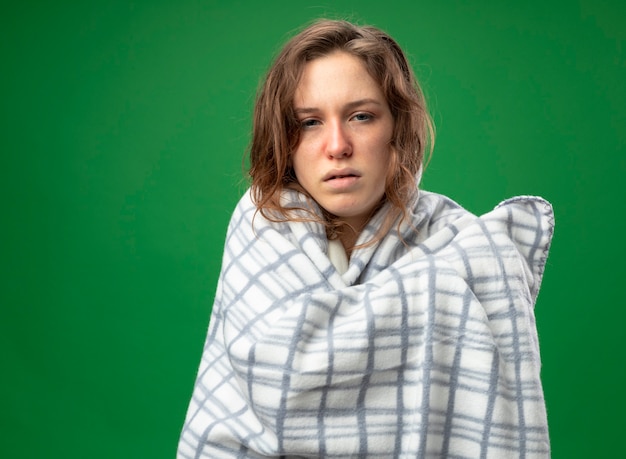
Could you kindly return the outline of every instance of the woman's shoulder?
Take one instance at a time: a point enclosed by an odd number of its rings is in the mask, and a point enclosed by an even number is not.
[[[447,196],[434,192],[424,190],[420,190],[416,199],[412,207],[412,216],[413,224],[422,228],[427,227],[431,231],[435,231],[439,228],[462,218],[477,217],[454,200]]]

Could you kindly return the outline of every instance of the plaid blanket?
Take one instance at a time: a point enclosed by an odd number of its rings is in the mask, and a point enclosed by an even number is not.
[[[354,250],[347,272],[339,274],[328,259],[326,231],[320,224],[308,222],[273,223],[260,216],[247,193],[236,207],[229,226],[223,262],[203,355],[178,448],[178,458],[357,457],[385,458],[396,457],[501,458],[549,457],[549,439],[540,372],[540,357],[533,310],[554,228],[551,204],[538,197],[517,197],[503,202],[490,212],[478,218],[442,195],[421,191],[410,211],[411,220],[392,230],[377,244]],[[368,240],[380,225],[388,208],[383,207],[365,228],[359,240]],[[283,198],[293,206],[308,205],[297,192],[288,191]]]

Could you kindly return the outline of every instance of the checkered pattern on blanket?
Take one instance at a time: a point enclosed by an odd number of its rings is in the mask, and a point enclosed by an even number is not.
[[[549,437],[540,374],[539,349],[533,311],[552,235],[553,216],[550,204],[538,197],[519,197],[505,201],[489,213],[478,218],[441,195],[420,191],[410,214],[410,222],[390,231],[379,243],[353,251],[348,271],[340,276],[327,257],[327,240],[323,226],[309,222],[272,223],[260,216],[247,193],[239,203],[229,225],[222,268],[202,359],[179,445],[178,458],[355,457],[381,458],[402,457],[494,458],[549,457]],[[387,210],[385,206],[370,222],[359,239],[365,241],[377,230]],[[287,192],[284,198],[295,206],[306,204],[297,192]]]

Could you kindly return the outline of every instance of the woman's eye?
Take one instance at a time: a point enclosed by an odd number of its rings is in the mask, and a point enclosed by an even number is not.
[[[353,118],[357,121],[368,121],[372,119],[372,115],[365,113],[359,113],[353,116]]]
[[[315,126],[319,124],[319,121],[314,119],[306,119],[301,121],[301,127],[304,128],[309,128]]]

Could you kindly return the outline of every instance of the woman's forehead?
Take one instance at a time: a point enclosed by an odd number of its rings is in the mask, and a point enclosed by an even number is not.
[[[381,103],[386,102],[381,87],[369,73],[365,65],[361,59],[348,53],[342,52],[335,52],[308,62],[304,67],[294,95],[294,106],[297,110],[331,102],[353,103],[360,100]]]

